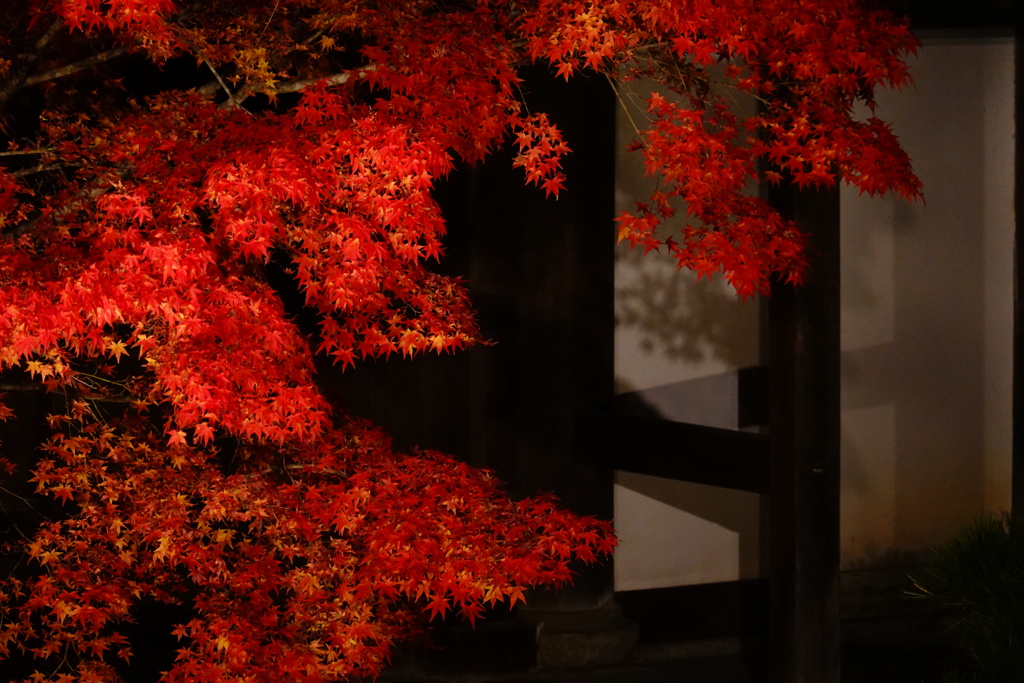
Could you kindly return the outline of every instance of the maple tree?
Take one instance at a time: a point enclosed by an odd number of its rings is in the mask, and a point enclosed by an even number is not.
[[[457,350],[482,340],[462,282],[430,270],[442,253],[445,222],[431,189],[461,161],[474,164],[510,140],[526,181],[555,196],[565,188],[560,162],[569,149],[554,121],[524,105],[519,69],[546,63],[561,77],[604,75],[612,85],[648,77],[679,94],[675,100],[652,94],[636,146],[661,184],[650,200],[618,218],[620,238],[649,250],[663,248],[700,274],[723,273],[741,295],[766,291],[772,273],[798,282],[807,263],[804,237],[745,186],[755,180],[821,187],[845,180],[868,192],[918,197],[920,186],[887,124],[869,115],[876,86],[900,87],[910,81],[904,59],[916,46],[905,25],[854,0],[457,0],[7,0],[0,8],[0,126],[7,143],[0,159],[0,369],[62,397],[30,480],[63,511],[6,548],[26,554],[26,564],[0,584],[0,660],[25,652],[39,660],[33,680],[112,681],[131,659],[124,630],[142,597],[189,605],[193,616],[173,630],[183,645],[164,681],[326,681],[378,673],[394,644],[451,611],[474,621],[488,604],[521,601],[524,588],[568,581],[571,560],[595,561],[615,546],[609,524],[565,511],[544,496],[511,502],[491,475],[438,453],[399,454],[378,428],[331,407],[316,384],[314,353],[346,367],[366,358]],[[267,273],[277,263],[292,279],[316,330],[302,329]],[[728,106],[734,95],[756,98],[759,111],[744,117]]]

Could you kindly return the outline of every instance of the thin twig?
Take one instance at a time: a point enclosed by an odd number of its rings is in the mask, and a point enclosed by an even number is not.
[[[231,106],[237,106],[241,103],[236,101],[236,97],[213,64],[205,54],[198,46],[191,42],[186,40],[185,42],[194,53],[199,56],[214,76],[216,81],[228,96],[227,104]]]
[[[26,507],[44,519],[50,520],[50,517],[37,509],[32,503],[32,501],[10,490],[0,486],[0,493],[2,493],[17,499],[21,501]],[[16,525],[12,525],[24,537],[28,540],[28,538]]]
[[[270,25],[278,9],[280,4],[280,0],[277,0],[269,17],[265,25],[258,36],[257,41],[261,39]]]
[[[17,524],[11,524],[10,529],[16,531],[23,539],[27,541],[31,541],[33,539],[24,533]],[[9,494],[17,498],[22,498],[20,497],[5,489],[0,488],[0,490]],[[30,504],[27,505],[31,508]],[[25,500],[22,497],[23,502]]]
[[[632,114],[628,105],[624,100],[621,94],[620,89],[617,83],[609,74],[605,73],[605,75],[619,103],[621,108],[626,115],[632,127],[638,136],[642,136],[642,132],[633,118]]]

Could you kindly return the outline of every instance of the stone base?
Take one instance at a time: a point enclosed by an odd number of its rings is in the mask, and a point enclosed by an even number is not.
[[[573,611],[520,609],[517,613],[523,620],[537,624],[537,664],[543,668],[569,668],[599,666],[617,663],[626,659],[638,641],[639,631],[637,623],[623,616],[621,609],[615,602],[611,601],[595,609]]]
[[[430,628],[429,644],[408,644],[400,648],[382,680],[417,681],[440,680],[447,681],[464,680],[496,680],[513,675],[525,675],[536,668],[536,625],[518,619],[500,618],[479,621],[475,628],[455,618]]]

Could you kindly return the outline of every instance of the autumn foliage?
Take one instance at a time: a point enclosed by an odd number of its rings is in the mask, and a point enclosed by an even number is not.
[[[25,553],[26,562],[0,585],[0,659],[28,654],[38,659],[36,681],[113,681],[131,660],[125,630],[143,597],[191,606],[192,617],[174,629],[182,647],[165,681],[327,681],[378,673],[394,644],[453,611],[473,622],[488,604],[519,601],[526,587],[566,582],[571,560],[594,561],[615,544],[609,525],[562,510],[545,497],[510,502],[491,476],[438,453],[400,454],[377,428],[331,408],[316,383],[314,353],[347,367],[362,359],[459,350],[482,339],[462,283],[429,267],[442,256],[445,222],[431,189],[460,162],[473,163],[509,143],[526,180],[554,197],[565,188],[559,161],[570,151],[554,121],[524,105],[521,67],[541,62],[564,78],[654,79],[678,97],[651,96],[635,145],[661,183],[650,200],[618,218],[619,238],[648,249],[666,249],[699,274],[721,273],[744,295],[765,290],[772,273],[798,282],[806,263],[804,238],[747,187],[761,181],[823,187],[844,180],[867,192],[918,196],[919,185],[887,124],[870,116],[875,86],[901,87],[910,80],[903,59],[916,45],[904,26],[851,0],[455,0],[7,0],[0,4],[0,127],[7,143],[0,157],[0,370],[62,398],[31,478],[39,493],[61,503],[62,513],[9,542],[5,551]],[[271,264],[287,272],[316,330],[301,329],[267,272]],[[729,105],[736,97],[756,100],[757,112],[744,117]]]

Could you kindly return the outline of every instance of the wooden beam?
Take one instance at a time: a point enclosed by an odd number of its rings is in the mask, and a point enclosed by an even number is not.
[[[810,235],[814,258],[806,282],[800,287],[777,285],[769,303],[771,408],[770,442],[771,446],[769,536],[771,683],[839,683],[839,386],[839,190],[798,192],[782,188],[773,195],[772,203]]]
[[[642,417],[603,411],[593,411],[582,418],[579,433],[586,436],[586,442],[581,450],[587,461],[606,468],[765,494],[768,489],[768,438],[764,435],[669,421],[652,417]]]
[[[970,2],[963,0],[887,0],[886,5],[898,15],[908,18],[913,30],[928,30],[953,31],[960,35],[966,33],[1002,33],[1011,31],[1014,24],[1014,17],[1020,13],[1019,0],[974,0]]]

